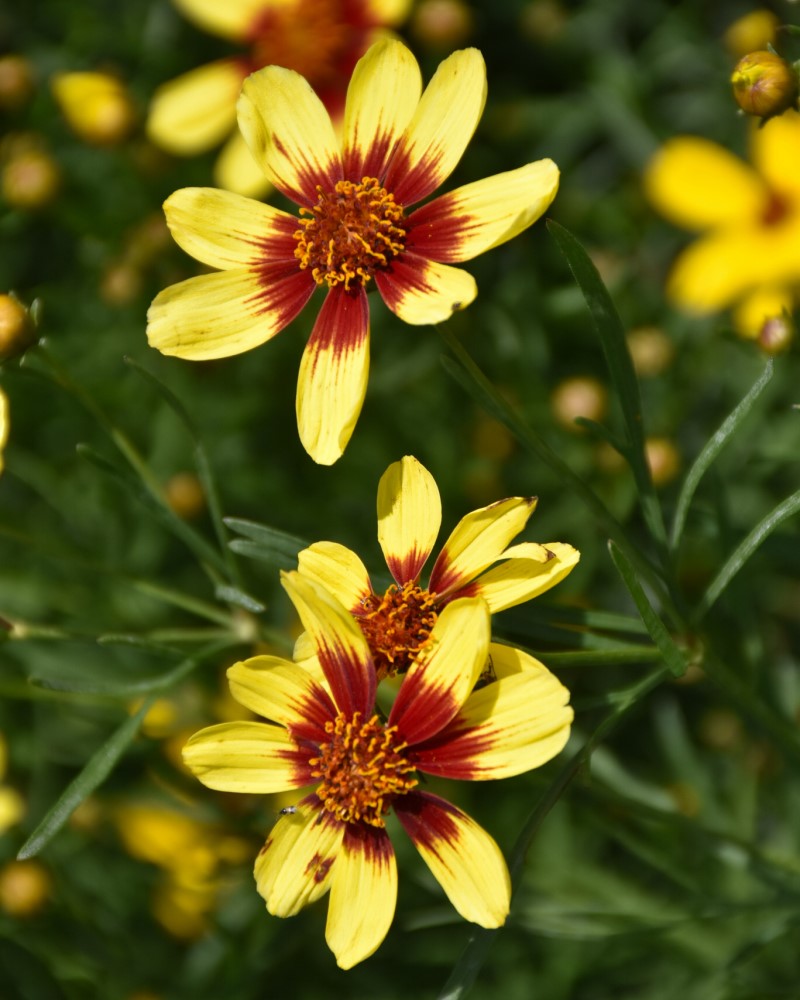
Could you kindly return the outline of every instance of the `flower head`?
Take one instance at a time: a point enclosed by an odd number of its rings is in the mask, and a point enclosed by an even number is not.
[[[489,613],[484,601],[475,597],[453,600],[438,617],[429,644],[407,672],[386,721],[375,708],[376,672],[366,639],[347,610],[323,588],[293,571],[282,579],[312,641],[324,676],[320,681],[301,666],[273,656],[257,656],[230,667],[228,674],[233,695],[244,705],[271,722],[236,722],[209,727],[192,736],[184,750],[184,760],[204,784],[219,790],[266,794],[314,784],[314,791],[279,817],[255,863],[257,887],[272,914],[289,917],[330,890],[326,938],[340,966],[347,969],[375,952],[388,931],[396,904],[397,876],[394,851],[384,824],[391,809],[461,916],[485,927],[497,927],[504,923],[510,903],[510,881],[503,857],[494,840],[459,808],[421,788],[420,773],[475,780],[509,777],[539,766],[557,754],[566,742],[572,717],[566,689],[541,664],[517,650],[489,643]],[[475,687],[490,655],[494,664],[494,681]]]
[[[298,554],[299,573],[323,586],[348,608],[367,639],[379,679],[404,673],[427,647],[443,610],[454,600],[468,596],[483,598],[492,614],[511,607],[547,591],[570,573],[579,560],[579,553],[568,544],[526,542],[508,547],[512,539],[522,530],[536,505],[536,498],[511,497],[474,511],[462,518],[441,549],[425,586],[419,581],[438,534],[441,521],[441,500],[433,476],[414,458],[408,456],[388,468],[379,482],[377,505],[379,542],[394,582],[384,592],[374,590],[368,571],[358,556],[343,545],[328,541],[316,543]],[[303,659],[303,642],[295,653]]]
[[[800,281],[800,141],[800,113],[789,111],[760,128],[754,127],[750,135],[752,167],[721,146],[700,137],[680,136],[668,141],[650,162],[645,174],[645,189],[652,203],[670,221],[687,228],[704,231],[696,241],[678,255],[667,284],[667,293],[677,305],[701,315],[736,306],[735,322],[742,335],[756,337],[765,317],[748,306],[748,299],[768,288],[791,305],[792,291]]]
[[[511,238],[532,224],[554,199],[559,170],[547,159],[460,188],[409,212],[410,207],[430,195],[452,173],[477,125],[486,96],[485,66],[478,50],[457,51],[442,63],[423,95],[419,67],[409,50],[396,40],[374,44],[356,67],[347,95],[343,139],[340,144],[323,104],[300,74],[272,65],[247,78],[239,104],[239,124],[257,160],[278,189],[300,207],[295,215],[215,189],[182,189],[164,204],[173,236],[192,256],[221,271],[192,278],[161,292],[150,307],[148,333],[150,344],[164,353],[194,360],[226,357],[259,346],[289,324],[319,286],[326,295],[301,363],[297,391],[297,423],[304,447],[316,461],[327,465],[339,459],[352,433],[366,392],[369,350],[368,289],[376,288],[390,309],[409,324],[439,323],[471,302],[477,293],[473,277],[450,264],[467,260]]]
[[[224,4],[213,0],[174,0],[177,7],[198,26],[243,47],[242,55],[221,59],[188,72],[160,87],[153,99],[147,124],[148,135],[162,148],[182,156],[205,152],[228,138],[215,166],[216,184],[241,194],[259,198],[269,189],[269,182],[252,157],[236,125],[236,102],[244,79],[252,72],[268,65],[279,65],[297,71],[309,80],[335,121],[341,120],[347,83],[358,59],[386,28],[397,26],[409,12],[410,0],[225,0]]]

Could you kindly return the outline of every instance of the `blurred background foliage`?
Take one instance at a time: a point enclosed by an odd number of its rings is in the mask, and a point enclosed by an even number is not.
[[[530,452],[442,367],[443,342],[433,329],[406,327],[374,300],[372,369],[365,407],[348,450],[333,468],[315,467],[297,442],[293,404],[296,373],[313,309],[269,345],[238,358],[198,364],[160,357],[144,336],[146,307],[160,288],[195,273],[196,264],[171,242],[159,205],[177,187],[211,184],[215,153],[175,158],[151,145],[143,131],[148,103],[159,84],[236,48],[194,27],[168,0],[37,0],[36,7],[0,10],[0,56],[22,58],[22,76],[0,76],[0,288],[38,305],[40,344],[0,368],[11,419],[0,491],[0,615],[7,625],[0,653],[0,996],[14,1000],[142,1000],[354,997],[461,996],[471,987],[470,956],[481,954],[470,996],[594,1000],[613,997],[760,1000],[798,997],[800,912],[799,716],[800,548],[796,520],[787,520],[765,540],[695,631],[677,634],[732,550],[798,486],[797,345],[776,357],[773,377],[697,489],[668,588],[683,604],[670,629],[690,668],[680,680],[653,674],[661,659],[607,550],[607,535],[569,480]],[[208,793],[181,768],[179,752],[186,735],[205,723],[234,717],[223,668],[258,647],[287,652],[297,628],[276,581],[292,543],[281,536],[270,559],[222,553],[203,463],[212,468],[222,515],[256,521],[302,540],[341,540],[379,571],[374,508],[378,477],[403,454],[414,454],[433,472],[443,496],[445,532],[467,511],[510,494],[540,496],[526,538],[570,542],[583,552],[578,569],[547,598],[498,618],[497,631],[534,649],[573,691],[576,731],[566,754],[541,770],[505,782],[447,790],[512,854],[520,830],[536,831],[508,926],[490,942],[458,918],[414,853],[399,837],[400,895],[395,925],[376,956],[343,974],[324,945],[324,902],[285,922],[267,915],[250,875],[254,855],[283,803]],[[738,56],[765,45],[728,29],[754,8],[744,3],[578,0],[417,1],[399,33],[413,47],[427,78],[451,49],[474,43],[486,56],[490,98],[482,121],[450,187],[549,156],[562,171],[562,188],[549,214],[586,246],[620,313],[640,383],[650,468],[666,519],[672,519],[684,476],[713,433],[763,373],[767,358],[756,342],[737,337],[727,315],[687,316],[670,305],[663,293],[670,263],[689,237],[658,217],[643,195],[642,172],[651,155],[672,135],[696,133],[744,156],[749,123],[736,114],[728,79]],[[556,241],[543,224],[469,265],[481,291],[475,304],[447,324],[505,401],[609,507],[633,549],[654,552],[633,478],[618,454],[575,416],[623,428],[598,333]],[[56,74],[75,70],[108,72],[122,82],[125,110],[117,132],[87,141],[71,127],[51,87]],[[20,862],[15,855],[91,758],[99,765],[52,822],[58,833]],[[798,19],[788,0],[766,6],[774,24]],[[595,728],[625,708],[583,753]],[[774,35],[775,44],[793,58],[791,37]]]

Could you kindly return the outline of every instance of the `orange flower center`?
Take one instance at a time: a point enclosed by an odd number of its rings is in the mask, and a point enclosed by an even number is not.
[[[763,225],[767,227],[776,226],[783,222],[790,213],[791,209],[789,201],[783,196],[777,192],[771,190],[768,202],[761,215],[761,221]]]
[[[377,270],[386,268],[392,259],[404,250],[406,233],[403,223],[403,208],[395,203],[394,196],[381,187],[375,178],[364,177],[360,184],[344,180],[337,182],[333,192],[327,192],[317,185],[318,200],[313,209],[301,208],[300,228],[294,234],[298,244],[294,252],[302,269],[310,268],[316,284],[331,287],[342,284],[348,292],[353,281],[365,285]]]
[[[357,621],[368,642],[375,666],[378,680],[405,672],[417,654],[428,644],[431,632],[438,617],[438,597],[412,583],[407,583],[401,588],[393,584],[381,598],[374,594],[363,600],[360,610],[355,611]]]
[[[309,761],[313,776],[322,780],[317,792],[325,810],[334,814],[335,818],[346,823],[363,822],[376,827],[384,827],[384,818],[393,797],[407,793],[417,785],[418,779],[408,775],[416,769],[403,755],[406,744],[400,740],[396,726],[385,727],[375,714],[368,722],[360,722],[361,713],[357,712],[350,718],[340,714],[324,726],[331,739],[319,746],[320,754]]]

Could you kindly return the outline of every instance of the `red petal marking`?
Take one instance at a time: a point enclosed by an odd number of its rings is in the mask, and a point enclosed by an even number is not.
[[[429,150],[417,161],[413,163],[407,149],[400,143],[397,148],[388,168],[383,186],[394,195],[396,201],[406,207],[413,205],[432,193],[443,180],[439,167],[442,157],[441,152],[437,154]]]
[[[460,810],[445,800],[429,793],[414,791],[394,800],[393,807],[398,819],[415,845],[424,848],[440,857],[436,844],[442,841],[454,844],[461,840],[459,826],[452,817],[463,815]]]
[[[369,310],[366,292],[362,286],[348,292],[341,286],[335,286],[329,290],[314,326],[309,342],[317,356],[324,351],[331,350],[338,356],[359,348],[369,335]]]
[[[339,156],[327,164],[320,164],[307,157],[295,159],[289,155],[287,148],[281,141],[277,134],[273,132],[271,136],[272,145],[291,165],[294,175],[291,180],[296,182],[296,186],[281,178],[271,178],[276,188],[287,197],[299,205],[310,208],[314,205],[319,197],[317,187],[321,186],[324,191],[333,191],[336,183],[342,177],[342,168]]]
[[[406,754],[420,770],[428,774],[443,776],[454,779],[473,780],[481,776],[484,770],[480,764],[480,755],[497,745],[499,734],[467,729],[464,720],[457,716],[446,728],[424,743],[416,746]]]
[[[336,718],[337,711],[327,692],[322,687],[317,685],[313,694],[300,698],[291,706],[304,721],[289,725],[285,727],[297,742],[310,741],[317,743],[324,742],[328,737],[325,731],[325,723]]]
[[[351,851],[359,851],[368,862],[376,866],[381,866],[391,861],[394,854],[390,839],[384,828],[375,827],[362,822],[360,823],[347,823],[343,843],[345,848]]]
[[[275,263],[263,263],[251,268],[261,289],[244,301],[254,316],[265,314],[278,314],[276,333],[286,327],[302,310],[315,290],[316,285],[311,276],[299,270],[296,263],[279,262]]]
[[[309,744],[307,745],[299,745],[295,748],[275,751],[275,755],[278,759],[286,761],[294,766],[293,780],[297,789],[313,783],[316,780],[307,761],[317,754],[317,744]]]
[[[415,546],[401,555],[390,555],[386,557],[387,565],[396,583],[400,586],[410,582],[416,583],[431,550],[424,551]]]
[[[334,701],[339,711],[347,716],[351,716],[356,712],[360,712],[363,718],[369,718],[373,712],[374,708],[376,685],[375,671],[370,657],[361,661],[350,648],[334,641],[330,643],[321,641],[317,649],[318,657],[321,667],[330,686]]]
[[[426,681],[426,670],[411,670],[405,677],[391,710],[388,725],[396,725],[404,740],[411,746],[430,738],[442,730],[456,714],[461,706],[454,698],[450,689],[441,686],[435,687]]]
[[[387,131],[380,134],[367,136],[365,142],[357,133],[354,139],[352,147],[344,152],[344,176],[358,183],[364,176],[377,178],[380,184],[385,187],[383,179],[397,144],[393,140],[391,133]],[[399,205],[404,203],[396,198]]]
[[[407,219],[406,250],[441,263],[456,263],[463,260],[460,250],[462,239],[476,225],[474,217],[468,213],[455,214],[453,193],[435,199],[412,213]]]
[[[426,259],[418,254],[404,252],[399,257],[395,258],[385,270],[376,271],[374,278],[379,291],[387,306],[396,312],[406,294],[410,291],[417,291],[428,294],[436,293],[437,287],[425,278],[428,270]],[[453,311],[460,309],[463,304],[459,302],[451,303]]]

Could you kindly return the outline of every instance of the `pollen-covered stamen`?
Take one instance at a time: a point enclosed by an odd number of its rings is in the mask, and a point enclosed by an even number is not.
[[[342,284],[348,292],[352,283],[367,284],[377,270],[386,268],[392,259],[404,250],[406,234],[403,207],[395,203],[393,195],[380,186],[377,179],[366,177],[359,184],[344,180],[337,182],[332,193],[317,185],[318,200],[313,209],[301,208],[300,228],[294,234],[298,244],[294,252],[302,269],[310,268],[315,282],[331,287]]]
[[[324,725],[330,740],[320,745],[319,755],[309,760],[313,776],[322,780],[316,792],[325,809],[342,822],[363,822],[380,828],[386,825],[383,818],[395,796],[407,794],[419,781],[410,774],[416,770],[403,754],[406,744],[400,738],[396,726],[385,727],[376,715],[366,722],[361,722],[361,712],[356,712],[351,718],[341,714]]]
[[[438,597],[410,582],[401,587],[391,585],[382,597],[373,594],[363,599],[361,606],[354,612],[356,620],[367,640],[376,670],[378,680],[406,671],[418,653],[428,644],[431,632],[438,617]]]

